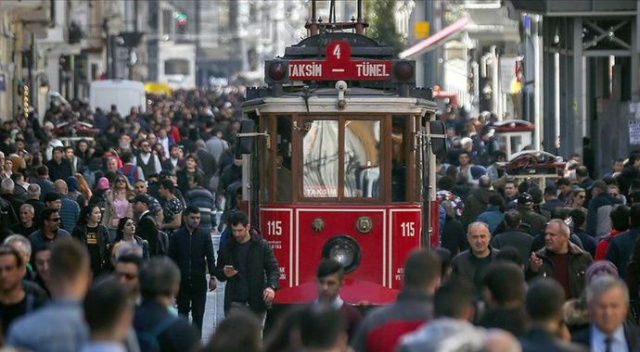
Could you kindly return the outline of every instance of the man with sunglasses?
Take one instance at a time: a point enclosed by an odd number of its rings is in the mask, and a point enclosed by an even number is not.
[[[49,244],[62,238],[71,238],[71,235],[64,229],[60,228],[61,220],[59,212],[57,209],[49,208],[45,208],[42,213],[43,224],[41,228],[30,235],[29,238],[31,245],[34,250],[41,247],[43,245],[49,243]]]

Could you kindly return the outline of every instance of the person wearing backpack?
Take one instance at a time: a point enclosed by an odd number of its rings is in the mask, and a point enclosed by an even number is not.
[[[142,303],[136,308],[134,318],[134,326],[141,352],[174,352],[193,351],[199,344],[200,340],[196,331],[184,317],[176,317],[169,312],[169,308],[177,295],[180,287],[180,271],[177,265],[170,259],[166,257],[155,257],[144,263],[140,270],[139,278]]]
[[[137,181],[141,180],[145,180],[145,176],[142,168],[138,166],[133,163],[133,158],[130,152],[120,154],[123,165],[120,170],[123,175],[127,177],[130,185],[134,185]]]

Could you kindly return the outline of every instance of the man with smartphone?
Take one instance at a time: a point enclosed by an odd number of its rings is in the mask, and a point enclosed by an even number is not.
[[[266,317],[266,311],[273,301],[278,287],[279,269],[277,261],[271,248],[265,240],[261,238],[257,232],[251,230],[248,220],[247,215],[239,211],[231,214],[228,222],[233,236],[228,242],[222,245],[218,253],[218,260],[214,275],[221,281],[226,281],[224,304],[225,317],[229,315],[236,310],[250,310],[260,318],[264,324]]]
[[[201,335],[206,299],[207,286],[206,275],[206,268],[211,274],[215,269],[215,261],[212,242],[210,233],[200,228],[201,213],[198,207],[191,205],[185,209],[183,215],[184,225],[171,236],[168,255],[178,266],[181,272],[180,289],[176,299],[179,313],[188,317],[190,310],[192,314],[194,327]],[[208,283],[209,291],[215,290],[217,286],[216,279],[212,275]]]

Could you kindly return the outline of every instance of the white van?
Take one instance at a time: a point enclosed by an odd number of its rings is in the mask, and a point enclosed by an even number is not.
[[[119,114],[124,117],[129,114],[130,109],[134,106],[138,107],[140,113],[145,112],[146,108],[146,93],[142,82],[126,80],[102,80],[91,82],[90,89],[90,97],[89,101],[91,109],[95,111],[96,108],[101,108],[106,114],[110,111],[112,105],[116,104]]]

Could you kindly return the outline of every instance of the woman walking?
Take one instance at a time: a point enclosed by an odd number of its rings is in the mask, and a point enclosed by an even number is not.
[[[91,267],[95,277],[107,270],[107,260],[109,257],[107,247],[109,240],[109,236],[107,228],[100,224],[102,217],[102,212],[98,204],[92,204],[83,208],[79,218],[78,223],[74,228],[72,232],[72,237],[78,240],[85,245],[90,255],[91,261]]]

